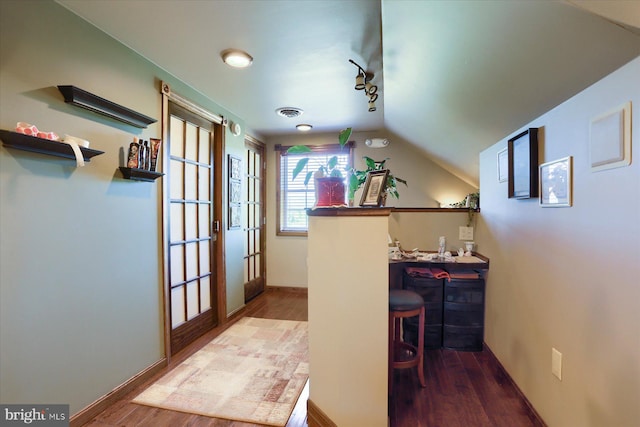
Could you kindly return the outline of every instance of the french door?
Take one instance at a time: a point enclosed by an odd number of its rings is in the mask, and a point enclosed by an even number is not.
[[[165,296],[168,300],[170,332],[170,354],[174,354],[204,333],[216,326],[218,320],[217,305],[217,254],[220,249],[215,205],[220,198],[216,193],[216,157],[216,150],[222,150],[216,143],[216,134],[220,129],[216,123],[172,102],[168,102],[167,136],[165,153],[169,154],[165,194],[165,232],[169,235],[165,238],[168,285]]]
[[[265,168],[264,145],[248,137],[245,141],[245,155],[246,173],[245,177],[246,193],[245,207],[246,219],[244,254],[244,284],[245,302],[249,301],[264,291],[265,285],[265,267],[266,263],[265,240],[265,206],[264,202],[265,186]]]

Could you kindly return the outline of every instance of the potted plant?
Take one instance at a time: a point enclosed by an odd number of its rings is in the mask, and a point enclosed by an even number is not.
[[[345,187],[344,178],[338,166],[338,156],[331,156],[325,165],[320,165],[316,171],[308,171],[303,182],[307,186],[312,176],[314,177],[316,196],[316,207],[340,206],[345,204]],[[309,161],[309,157],[303,157],[298,162],[293,170],[292,179],[295,179],[306,167]],[[352,128],[348,127],[340,132],[338,138],[341,149],[347,144],[352,132]],[[286,153],[293,154],[301,154],[308,153],[312,151],[308,146],[302,145],[297,145],[289,148]]]
[[[473,222],[474,216],[477,209],[479,209],[480,199],[479,191],[474,193],[470,193],[460,202],[454,203],[450,206],[458,208],[468,208],[468,214],[467,227],[471,226]]]
[[[385,164],[389,157],[381,161],[376,161],[367,156],[363,156],[366,166],[366,170],[360,170],[352,169],[349,178],[349,184],[348,195],[350,202],[355,198],[355,193],[366,181],[368,173],[372,171],[383,170],[385,169]],[[384,205],[387,195],[390,195],[399,200],[399,193],[397,187],[399,182],[408,187],[406,180],[397,177],[389,173],[387,177],[382,204]]]

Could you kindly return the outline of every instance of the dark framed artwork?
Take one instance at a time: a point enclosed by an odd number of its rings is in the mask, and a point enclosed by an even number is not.
[[[367,206],[376,207],[380,206],[383,195],[386,189],[386,184],[389,170],[383,170],[371,171],[367,173],[367,177],[364,185],[364,189],[360,203],[360,206]]]
[[[508,197],[517,199],[538,198],[538,128],[530,128],[508,140]]]
[[[242,160],[238,157],[230,155],[228,157],[228,229],[236,229],[241,227],[242,186],[242,178],[241,174],[242,164]]]

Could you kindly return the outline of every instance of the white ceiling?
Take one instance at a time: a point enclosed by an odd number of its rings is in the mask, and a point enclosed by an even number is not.
[[[56,0],[64,6],[243,119],[256,136],[267,136],[295,132],[296,123],[312,123],[314,131],[335,131],[350,126],[356,131],[384,130],[421,148],[428,156],[472,185],[478,186],[478,153],[634,58],[640,55],[640,1],[536,0],[522,1],[488,0],[480,1],[304,0],[157,0],[106,1]],[[353,89],[357,69],[347,60],[352,59],[372,73],[381,93],[376,112],[368,112],[366,97]],[[255,59],[249,69],[233,70],[222,63],[219,52],[228,48],[246,49]],[[305,113],[297,119],[285,119],[274,112],[278,107],[300,107]]]

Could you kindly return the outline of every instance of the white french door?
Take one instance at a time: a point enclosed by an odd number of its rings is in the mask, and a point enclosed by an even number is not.
[[[168,291],[170,318],[170,354],[174,354],[217,324],[217,306],[216,301],[217,289],[216,258],[215,254],[218,249],[218,240],[214,206],[216,199],[214,180],[216,166],[214,153],[216,149],[215,142],[216,124],[176,104],[168,102],[167,145],[165,152],[169,154],[167,177],[168,189],[165,193],[167,231]]]

